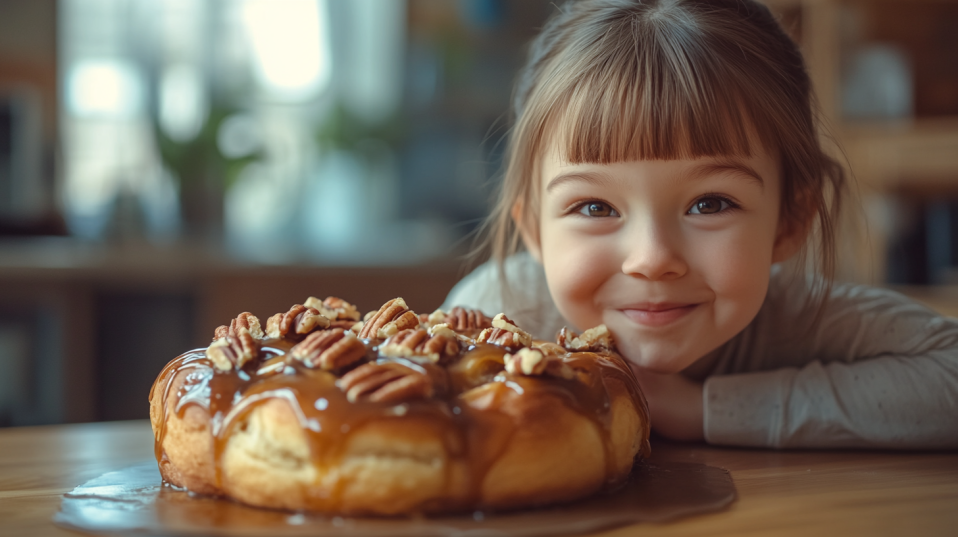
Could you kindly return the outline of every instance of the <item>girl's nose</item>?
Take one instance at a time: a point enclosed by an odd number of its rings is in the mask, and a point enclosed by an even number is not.
[[[622,265],[622,270],[625,274],[643,278],[654,281],[661,280],[670,280],[680,278],[688,272],[688,266],[681,253],[677,239],[670,237],[668,230],[658,226],[651,224],[643,226],[629,237],[625,237],[627,242],[622,246],[625,250],[625,256]]]

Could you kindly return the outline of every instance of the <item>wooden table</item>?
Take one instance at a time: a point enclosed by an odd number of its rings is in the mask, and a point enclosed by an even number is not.
[[[667,524],[630,526],[602,533],[604,537],[679,535],[883,535],[958,535],[958,453],[913,453],[828,451],[802,452],[719,448],[700,445],[653,443],[654,460],[694,462],[730,469],[740,497],[728,511],[694,517]],[[137,421],[26,428],[0,429],[0,536],[28,536],[77,535],[54,526],[50,521],[64,493],[94,477],[153,457],[153,439],[148,423]]]

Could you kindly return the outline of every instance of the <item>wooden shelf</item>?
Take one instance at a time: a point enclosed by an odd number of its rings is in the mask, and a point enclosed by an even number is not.
[[[899,122],[847,123],[842,127],[840,137],[852,170],[862,186],[886,192],[904,192],[912,194],[958,194],[958,117],[941,118]]]
[[[958,115],[929,115],[928,111],[953,109],[952,93],[942,91],[955,81],[952,69],[939,69],[958,56],[958,40],[939,35],[958,11],[956,0],[764,0],[802,48],[824,123],[823,141],[835,158],[847,166],[856,199],[850,199],[840,225],[838,275],[842,279],[874,284],[886,283],[888,243],[893,232],[889,215],[897,199],[958,199]],[[856,47],[874,43],[895,43],[912,59],[916,118],[892,121],[853,121],[843,118],[840,105],[842,92],[842,60]]]

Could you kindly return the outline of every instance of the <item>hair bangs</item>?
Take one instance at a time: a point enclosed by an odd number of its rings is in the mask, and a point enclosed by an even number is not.
[[[541,137],[544,142],[549,143],[570,163],[609,163],[639,160],[665,160],[714,156],[750,156],[752,143],[766,138],[756,126],[768,123],[755,120],[768,115],[761,107],[761,103],[749,98],[749,91],[734,82],[739,77],[714,61],[714,53],[710,54],[701,45],[701,40],[669,38],[651,39],[644,43],[634,43],[631,35],[623,46],[609,48],[595,47],[605,55],[590,58],[586,69],[557,88],[553,106],[542,123],[544,133],[555,133]]]

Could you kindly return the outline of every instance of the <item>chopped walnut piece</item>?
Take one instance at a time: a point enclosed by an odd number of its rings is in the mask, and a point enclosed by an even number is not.
[[[499,328],[486,328],[477,336],[476,343],[486,343],[504,347],[517,348],[525,347],[516,333]]]
[[[243,312],[237,316],[237,318],[231,321],[230,330],[238,332],[240,328],[244,328],[248,330],[251,336],[258,339],[263,339],[265,335],[263,331],[259,320],[256,316],[249,312]]]
[[[365,344],[351,333],[339,328],[335,329],[313,332],[289,351],[292,357],[300,360],[310,367],[319,367],[325,370],[333,370],[348,366],[362,359],[366,354],[367,350]]]
[[[576,335],[576,333],[565,327],[560,330],[557,340],[558,344],[569,350],[576,351],[608,351],[614,349],[614,342],[611,334],[604,323],[583,332],[582,335]]]
[[[306,309],[306,311],[298,315],[291,324],[295,327],[295,334],[307,334],[317,329],[327,328],[329,325],[329,320],[317,311],[312,309]]]
[[[214,331],[214,336],[212,342],[226,337],[229,335],[229,327],[224,325],[219,325]]]
[[[281,338],[283,334],[280,331],[279,326],[286,313],[278,313],[268,317],[266,324],[266,336],[269,338]]]
[[[524,331],[517,326],[514,321],[506,317],[504,313],[499,313],[492,319],[492,327],[513,333],[515,342],[527,347],[532,345],[532,338],[530,334]]]
[[[207,348],[206,355],[213,363],[216,368],[223,371],[242,368],[245,364],[259,355],[260,351],[260,343],[244,328],[240,328],[235,336],[227,336],[214,342]]]
[[[316,318],[325,318],[319,315],[317,311],[300,304],[296,304],[287,312],[283,316],[279,321],[277,328],[280,334],[284,336],[291,334],[295,334],[300,320],[307,316],[313,318],[314,323]],[[328,323],[328,319],[325,321]]]
[[[379,354],[386,357],[412,358],[423,357],[435,364],[458,354],[460,349],[460,345],[456,334],[447,328],[443,330],[434,331],[423,329],[410,329],[404,330],[390,337],[379,348]]]
[[[364,401],[394,403],[417,399],[423,399],[432,397],[436,391],[431,377],[427,374],[395,362],[369,362],[358,367],[343,376],[336,383],[345,394],[350,402]]]
[[[399,317],[383,326],[377,333],[377,337],[382,338],[387,338],[403,330],[412,329],[419,326],[419,320],[417,315],[411,311],[407,311]]]
[[[504,358],[506,372],[514,375],[535,376],[541,376],[546,375],[570,379],[574,377],[574,370],[570,367],[559,357],[549,354],[544,354],[539,350],[526,347],[513,354],[506,354]]]
[[[335,313],[325,308],[321,300],[313,296],[310,296],[302,303],[305,307],[314,309],[324,316],[329,320],[333,320],[336,318]]]
[[[428,327],[432,327],[439,324],[447,324],[447,313],[440,309],[438,309],[430,314],[420,314],[421,323]]]
[[[508,354],[504,356],[505,368],[510,374],[539,375],[544,372],[547,362],[544,354],[534,349],[524,348],[514,354]]]
[[[372,315],[367,317],[358,335],[363,338],[387,338],[403,330],[418,328],[420,321],[418,316],[408,308],[403,298],[396,298],[387,302],[376,312]]]
[[[360,312],[354,305],[338,297],[330,296],[323,300],[323,305],[328,309],[337,313],[336,320],[351,320],[355,322],[360,320]]]
[[[274,315],[267,320],[267,326],[266,335],[271,338],[280,338],[285,336],[302,335],[308,334],[314,330],[326,328],[330,325],[330,321],[313,308],[309,308],[301,304],[296,304],[287,312]]]
[[[230,322],[228,327],[224,325],[217,327],[214,332],[214,341],[228,336],[236,337],[239,329],[242,328],[248,330],[251,336],[257,339],[263,339],[265,336],[258,318],[250,312],[243,312]]]
[[[475,345],[476,340],[466,335],[456,332],[450,328],[448,324],[444,323],[441,323],[428,327],[429,334],[433,336],[438,335],[443,335],[449,338],[458,341],[460,348]]]
[[[462,336],[454,331],[445,323],[441,323],[428,327],[428,333],[432,336],[436,336],[440,335],[445,336],[449,338],[458,340],[462,338]],[[470,338],[464,338],[468,340]]]
[[[353,305],[340,298],[331,296],[322,301],[315,297],[310,296],[303,304],[307,307],[315,309],[322,315],[332,321],[343,321],[347,320],[355,322],[360,320],[360,314],[357,308]]]

